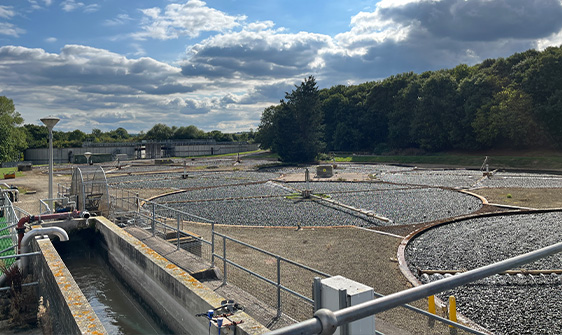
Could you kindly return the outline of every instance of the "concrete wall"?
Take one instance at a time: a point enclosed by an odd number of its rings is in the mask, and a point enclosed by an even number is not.
[[[90,222],[95,221],[96,231],[102,235],[107,245],[110,263],[127,282],[158,315],[170,329],[179,334],[207,334],[209,330],[209,323],[207,319],[202,317],[196,317],[195,314],[204,313],[208,310],[220,306],[224,298],[199,282],[190,275],[108,220],[102,217],[90,218]],[[230,318],[235,321],[244,320],[243,324],[237,325],[236,334],[263,334],[269,330],[242,311],[237,313]],[[234,334],[234,330],[223,328],[220,334]],[[217,327],[213,324],[212,334],[218,334]]]
[[[106,334],[107,332],[69,272],[57,252],[50,239],[32,240],[32,249],[35,251],[41,251],[42,255],[31,257],[30,263],[33,269],[33,274],[39,282],[39,291],[45,305],[49,304],[47,311],[53,327],[52,334]]]
[[[69,152],[72,152],[72,156],[83,155],[85,152],[111,154],[127,154],[132,160],[135,156],[135,147],[81,147],[77,148],[53,148],[53,160],[55,164],[68,163],[69,161]],[[49,158],[48,148],[41,148],[37,149],[27,149],[24,153],[24,159],[27,161],[31,161],[35,164],[48,164]]]
[[[260,144],[239,144],[235,142],[228,142],[226,143],[181,145],[172,143],[168,144],[164,143],[149,143],[143,144],[142,157],[137,157],[139,153],[136,146],[112,146],[109,144],[105,146],[70,148],[53,148],[53,162],[59,164],[69,162],[69,151],[73,156],[82,155],[86,152],[90,152],[96,154],[110,154],[114,155],[121,154],[126,154],[129,159],[146,158],[184,157],[191,156],[214,155],[258,150]],[[33,162],[33,164],[48,164],[49,157],[48,148],[40,148],[38,149],[27,149],[24,153],[24,160]]]

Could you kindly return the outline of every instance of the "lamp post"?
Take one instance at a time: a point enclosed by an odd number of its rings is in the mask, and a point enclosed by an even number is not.
[[[52,131],[54,127],[60,120],[59,118],[55,117],[48,117],[40,119],[47,127],[49,131],[49,176],[48,195],[49,199],[48,202],[51,213],[53,212],[53,181],[53,138]]]
[[[90,152],[85,152],[84,155],[86,158],[86,164],[89,165],[90,165],[90,158],[92,155],[92,153]]]

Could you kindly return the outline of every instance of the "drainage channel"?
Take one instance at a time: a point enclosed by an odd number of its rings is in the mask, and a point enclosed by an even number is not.
[[[140,299],[130,288],[123,283],[106,260],[103,248],[92,238],[84,237],[82,233],[71,234],[70,241],[54,244],[62,259],[108,333],[117,335],[126,334],[172,334],[171,330],[159,321],[158,317]]]

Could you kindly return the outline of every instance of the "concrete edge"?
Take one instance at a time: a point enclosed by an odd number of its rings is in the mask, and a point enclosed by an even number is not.
[[[92,218],[108,229],[120,239],[128,244],[146,257],[152,264],[168,274],[174,280],[187,288],[202,299],[211,308],[221,306],[221,302],[225,299],[199,281],[182,269],[166,259],[148,246],[104,217],[96,217]],[[255,320],[244,312],[239,312],[230,317],[233,321],[242,321],[244,322],[236,326],[243,334],[260,334],[269,331],[266,327]],[[220,332],[226,333],[224,330]]]
[[[58,304],[52,300],[56,297],[51,297],[49,315],[53,318],[53,314],[56,313],[56,318],[60,317],[64,318],[65,324],[63,331],[77,331],[82,334],[90,334],[94,335],[107,334],[107,332],[96,314],[86,298],[74,280],[70,272],[60,257],[50,240],[46,239],[35,240],[37,248],[42,252],[41,256],[48,269],[43,268],[41,273],[44,277],[43,285],[54,282],[56,283],[59,294],[55,293],[64,300],[64,304]],[[61,306],[54,311],[55,305]]]

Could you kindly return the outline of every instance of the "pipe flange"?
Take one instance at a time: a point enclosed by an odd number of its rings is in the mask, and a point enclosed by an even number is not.
[[[314,313],[314,317],[318,319],[322,326],[322,331],[318,334],[323,335],[329,335],[333,334],[336,330],[338,326],[337,325],[337,320],[333,312],[328,309],[324,308],[319,310]]]

